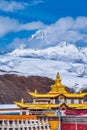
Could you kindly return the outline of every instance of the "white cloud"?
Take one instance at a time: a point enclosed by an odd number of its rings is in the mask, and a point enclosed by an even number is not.
[[[56,23],[52,24],[48,26],[47,26],[43,23],[39,21],[35,22],[26,23],[22,24],[17,21],[17,20],[9,18],[10,17],[6,17],[0,16],[0,37],[1,37],[10,32],[20,32],[22,30],[39,30],[33,35],[33,39],[38,39],[36,41],[34,40],[32,43],[38,44],[36,42],[44,41],[40,43],[47,44],[45,43],[50,44],[57,43],[62,41],[73,42],[73,43],[77,41],[82,41],[87,42],[87,17],[78,17],[75,19],[74,19],[71,17],[60,18]]]
[[[19,1],[21,2],[17,1],[12,0],[14,1],[2,0],[0,2],[0,10],[7,12],[14,12],[16,10],[21,10],[25,8],[27,6],[35,6],[39,4],[45,2],[42,0],[35,0],[27,1],[27,3],[23,2]]]
[[[10,1],[5,0],[1,0],[0,3],[0,10],[8,12],[12,12],[16,10],[21,10],[25,8],[27,4],[27,3],[22,2]]]
[[[10,32],[18,32],[22,30],[35,30],[42,29],[46,26],[41,22],[40,21],[28,23],[22,24],[20,24],[17,20],[9,18],[10,17],[6,17],[0,16],[0,37],[1,37],[6,34]]]
[[[78,41],[82,41],[87,43],[87,17],[78,17],[75,19],[71,17],[64,17],[66,18],[61,18],[55,23],[48,26],[45,25],[41,22],[40,21],[36,22],[29,23],[23,24],[19,24],[16,20],[13,25],[14,25],[13,31],[28,30],[30,30],[37,29],[36,33],[31,36],[33,37],[29,37],[28,42],[27,39],[14,39],[14,41],[10,44],[11,46],[14,45],[14,48],[19,47],[20,47],[21,44],[26,45],[33,48],[34,47],[39,48],[43,47],[50,46],[59,42],[64,41],[68,42],[72,42],[74,43]],[[11,26],[10,27],[11,29]]]
[[[33,22],[20,25],[20,28],[18,29],[23,30],[33,30],[42,29],[46,27],[46,25],[39,21],[35,22]]]
[[[16,31],[19,25],[18,21],[14,19],[9,19],[11,18],[7,17],[0,16],[0,36],[2,36],[10,32],[15,31]]]
[[[52,43],[54,43],[64,41],[71,42],[82,41],[87,42],[87,17],[78,17],[75,19],[71,17],[63,17],[65,18],[60,18],[57,22],[51,25],[50,25],[41,31],[36,32],[33,37],[35,36],[36,37],[40,36],[39,39],[43,40],[41,38],[40,32],[41,33],[43,33],[41,34],[45,37],[43,38],[46,43],[47,40],[49,44]],[[47,35],[44,35],[45,34]]]

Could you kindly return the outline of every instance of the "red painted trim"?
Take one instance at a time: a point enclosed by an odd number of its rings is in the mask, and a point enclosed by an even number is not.
[[[87,130],[87,124],[83,124],[79,123],[80,124],[72,123],[61,123],[61,130]]]

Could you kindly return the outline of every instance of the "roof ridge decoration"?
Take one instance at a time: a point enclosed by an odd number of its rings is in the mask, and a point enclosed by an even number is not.
[[[63,80],[61,80],[59,72],[57,72],[56,79],[55,78],[55,83],[56,85],[61,86],[62,85],[61,82]]]

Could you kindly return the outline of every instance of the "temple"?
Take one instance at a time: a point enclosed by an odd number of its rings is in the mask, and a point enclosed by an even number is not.
[[[87,109],[87,105],[84,99],[85,97],[86,95],[87,97],[87,93],[84,93],[80,91],[80,93],[71,93],[67,91],[65,86],[61,83],[62,79],[61,81],[60,75],[58,72],[56,76],[55,82],[52,86],[51,84],[51,89],[48,93],[44,94],[41,94],[36,91],[38,90],[36,90],[33,92],[29,92],[29,95],[31,95],[33,99],[33,102],[28,104],[29,103],[24,103],[23,101],[19,102],[15,102],[15,104],[21,108],[25,109],[34,110],[57,110],[58,108],[63,109]]]

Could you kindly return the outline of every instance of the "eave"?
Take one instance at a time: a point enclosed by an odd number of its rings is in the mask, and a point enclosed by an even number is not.
[[[15,104],[21,108],[32,109],[32,110],[35,109],[43,109],[41,110],[45,109],[58,108],[59,106],[59,104],[29,104],[18,102],[14,102]]]
[[[57,93],[53,93],[41,94],[37,93],[29,92],[29,96],[30,95],[34,98],[54,98],[58,96],[62,95],[67,98],[82,98],[87,95],[87,93],[77,93],[79,94],[73,93],[67,93],[61,94]]]
[[[60,95],[61,94],[56,93],[58,94],[48,94],[50,93],[45,94],[41,94],[30,92],[29,91],[29,95],[30,95],[34,98],[54,98]]]

